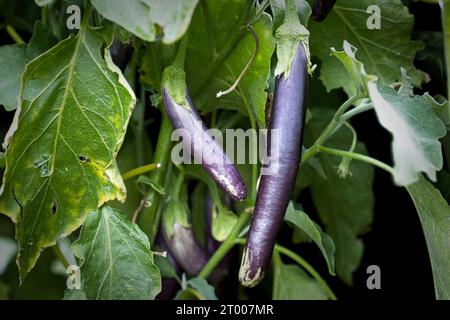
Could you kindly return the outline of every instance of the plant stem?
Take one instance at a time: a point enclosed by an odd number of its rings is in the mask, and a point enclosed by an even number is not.
[[[16,44],[24,44],[25,42],[23,39],[11,25],[7,25],[6,28],[7,33],[9,34],[11,38],[15,41]]]
[[[161,164],[159,163],[153,163],[151,164],[145,165],[131,170],[123,174],[123,180],[128,180],[134,177],[150,172],[161,167]]]
[[[47,26],[48,20],[48,6],[46,5],[41,8],[41,19],[43,24]]]
[[[135,137],[136,149],[137,162],[140,167],[145,163],[145,155],[144,148],[145,144],[144,140],[145,130],[145,125],[144,123],[146,106],[145,91],[142,85],[140,89],[141,94],[140,99],[140,103],[136,107],[138,108],[134,111],[136,112],[134,116],[136,123]]]
[[[63,264],[64,268],[68,269],[67,268],[71,265],[69,263],[62,252],[61,251],[57,243],[56,245],[52,246],[52,251],[53,249],[54,254],[59,261]]]
[[[318,152],[318,147],[324,144],[336,131],[343,123],[342,117],[347,110],[357,101],[362,97],[355,95],[351,97],[340,106],[336,112],[332,120],[325,129],[319,137],[310,148],[306,150],[303,154],[301,162],[303,163],[313,156]]]
[[[210,275],[217,266],[229,251],[235,244],[235,241],[243,228],[247,223],[250,218],[250,214],[247,212],[243,212],[240,216],[230,233],[226,239],[216,251],[203,268],[199,274],[199,277],[206,278]]]
[[[280,281],[279,280],[281,276],[281,273],[282,261],[279,253],[276,249],[273,253],[272,259],[274,276],[273,277],[273,278],[272,299],[276,299],[275,294],[279,292]]]
[[[442,24],[444,39],[444,51],[446,67],[447,79],[447,97],[450,96],[450,81],[448,81],[450,74],[450,4],[448,0],[440,0],[439,3],[441,7],[441,12]]]
[[[164,180],[168,166],[170,155],[171,138],[172,126],[169,120],[165,114],[163,114],[159,135],[154,157],[154,163],[158,163],[161,165],[159,169],[151,172],[150,179],[156,185],[164,185]],[[153,189],[146,195],[145,199],[150,205],[142,210],[138,219],[138,224],[143,231],[147,234],[150,239],[154,239],[156,236],[157,228],[154,224],[157,222],[156,215],[158,209],[160,197],[159,193]]]
[[[373,109],[373,104],[371,103],[364,103],[359,106],[344,113],[341,117],[341,121],[344,122],[348,121],[351,118],[357,115]]]
[[[361,161],[373,165],[386,171],[391,174],[395,173],[394,172],[394,169],[390,166],[381,161],[378,160],[368,156],[352,152],[341,150],[326,147],[322,146],[319,146],[318,149],[321,153],[322,152],[332,155],[349,158],[355,160]]]

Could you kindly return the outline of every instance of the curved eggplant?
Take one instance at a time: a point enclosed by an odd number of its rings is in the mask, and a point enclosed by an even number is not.
[[[328,15],[331,11],[336,2],[336,0],[316,0],[313,6],[312,11],[312,15],[311,15],[314,20],[318,22],[322,22]]]
[[[261,281],[269,264],[279,229],[283,220],[297,174],[299,161],[301,156],[301,149],[306,110],[306,98],[308,74],[308,58],[303,45],[299,44],[292,65],[289,77],[286,79],[284,73],[276,79],[275,92],[269,127],[268,144],[269,154],[277,153],[279,159],[268,164],[268,175],[261,175],[255,207],[239,273],[240,282],[245,286],[253,287]],[[278,139],[272,146],[271,139],[274,135],[273,130],[277,130]]]
[[[172,124],[175,129],[184,129],[185,134],[190,134],[189,142],[183,138],[183,144],[191,151],[196,163],[201,163],[204,169],[221,187],[226,192],[235,200],[242,200],[246,198],[247,194],[247,190],[244,182],[241,176],[237,170],[223,150],[207,132],[207,129],[195,108],[192,101],[187,92],[185,95],[188,106],[182,106],[176,103],[169,93],[166,87],[163,87],[163,98],[167,114]]]

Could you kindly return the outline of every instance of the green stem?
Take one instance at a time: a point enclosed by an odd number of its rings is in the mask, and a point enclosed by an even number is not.
[[[173,187],[173,192],[174,200],[180,200],[181,195],[181,191],[182,189],[185,177],[184,171],[183,170],[179,170],[178,176],[176,178],[175,183]]]
[[[170,158],[172,125],[166,115],[163,114],[159,135],[154,157],[154,163],[158,163],[162,166],[158,170],[151,172],[150,177],[151,181],[156,185],[163,185]],[[156,214],[159,206],[160,194],[151,188],[145,199],[149,204],[149,206],[143,209],[138,218],[138,224],[143,231],[148,235],[150,239],[154,239],[157,229],[154,225],[156,221]]]
[[[447,96],[450,96],[450,81],[448,81],[450,77],[450,4],[448,0],[440,0],[442,24],[444,39],[444,50],[446,66],[447,80],[447,92]]]
[[[153,164],[148,164],[131,170],[123,174],[123,180],[128,180],[134,177],[150,172],[161,167],[161,164],[159,163],[151,163]]]
[[[145,137],[145,123],[144,125],[146,105],[145,92],[144,88],[141,85],[140,92],[141,92],[140,97],[140,102],[137,107],[135,111],[136,129],[136,134],[135,138],[137,162],[140,167],[146,162],[145,160],[146,158],[144,149],[145,143],[144,141]]]
[[[352,152],[341,150],[326,147],[322,146],[319,146],[318,149],[321,153],[322,152],[340,157],[344,157],[368,163],[384,170],[391,174],[395,173],[394,172],[394,169],[390,166],[381,161],[378,160],[368,156]]]
[[[279,252],[275,250],[273,253],[272,259],[274,274],[273,278],[272,299],[276,299],[275,294],[279,292],[280,281],[281,275],[282,261]]]
[[[344,122],[348,121],[351,118],[357,115],[373,109],[373,104],[371,103],[364,103],[359,106],[344,113],[341,117],[341,121]]]
[[[47,26],[48,20],[48,13],[49,9],[47,5],[46,5],[41,8],[41,19],[43,24]]]
[[[7,33],[9,34],[11,38],[15,41],[16,44],[24,44],[25,42],[23,39],[11,25],[7,25],[6,28]]]
[[[313,156],[318,152],[318,147],[322,145],[335,133],[337,129],[339,129],[343,122],[342,117],[347,110],[357,101],[362,97],[355,95],[351,97],[340,106],[336,112],[332,120],[325,129],[319,137],[313,144],[310,148],[309,148],[303,153],[301,162],[303,163]]]
[[[250,214],[247,212],[243,212],[240,216],[230,233],[226,239],[216,251],[207,263],[199,274],[199,277],[205,278],[209,278],[208,277],[222,260],[229,251],[235,244],[235,242],[244,226],[246,225],[250,218]]]
[[[54,254],[59,261],[63,264],[64,268],[68,269],[67,268],[71,265],[69,263],[62,252],[61,251],[58,245],[59,244],[57,244],[53,246],[52,249],[54,253]]]

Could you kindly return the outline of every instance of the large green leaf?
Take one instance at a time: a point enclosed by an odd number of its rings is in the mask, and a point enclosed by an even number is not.
[[[156,31],[154,23],[150,20],[150,7],[142,0],[129,0],[125,1],[121,0],[91,0],[91,2],[97,11],[106,18],[112,21],[144,40],[149,41],[155,41]]]
[[[37,22],[35,26],[33,35],[28,45],[9,45],[0,47],[0,65],[2,66],[0,69],[0,104],[4,106],[7,111],[17,109],[20,87],[20,79],[27,63],[51,47],[56,43],[56,39],[52,36],[48,30],[41,22]]]
[[[265,123],[265,107],[268,95],[265,91],[270,70],[270,63],[274,48],[274,39],[272,35],[272,22],[269,15],[263,14],[259,20],[252,26],[259,40],[259,49],[256,57],[236,88],[233,92],[220,98],[216,98],[217,93],[228,89],[237,79],[253,55],[256,45],[254,35],[245,28],[254,13],[252,2],[243,0],[229,1],[206,0],[202,6],[195,12],[191,25],[189,35],[189,46],[186,62],[187,83],[198,109],[205,113],[220,109],[240,110],[244,115],[248,113],[256,118],[262,127]]]
[[[425,236],[432,266],[436,294],[436,298],[450,300],[450,207],[441,194],[436,188],[422,176],[417,182],[407,187],[407,189],[414,202],[420,218]]]
[[[161,279],[159,270],[154,263],[149,241],[145,234],[123,214],[105,206],[96,212],[89,215],[81,231],[79,239],[72,246],[73,253],[82,260],[81,269],[81,287],[87,299],[109,300],[114,299],[154,299],[161,289]]]
[[[334,268],[335,260],[334,256],[335,252],[335,246],[333,241],[331,237],[322,231],[321,227],[309,218],[309,217],[306,213],[295,208],[292,202],[290,202],[286,211],[285,220],[295,225],[299,229],[305,233],[319,248],[327,263],[329,273],[334,275],[335,273]]]
[[[274,276],[278,278],[275,281],[279,284],[274,288],[273,295],[273,300],[327,300],[327,295],[317,281],[309,276],[303,269],[296,265],[290,265],[281,263]]]
[[[420,172],[425,172],[432,180],[436,180],[436,172],[442,168],[443,162],[440,139],[446,135],[447,131],[444,122],[449,113],[445,105],[439,105],[430,95],[414,96],[410,78],[406,75],[406,71],[402,68],[402,85],[398,91],[391,87],[377,82],[375,77],[366,74],[365,67],[356,57],[356,49],[344,41],[344,51],[338,52],[333,50],[333,54],[342,62],[351,78],[350,85],[360,94],[366,91],[372,101],[380,124],[393,135],[392,147],[394,162],[394,179],[398,185],[407,185],[417,181]]]
[[[22,77],[20,103],[12,128],[16,130],[6,152],[6,169],[0,194],[0,210],[17,223],[16,234],[19,244],[18,264],[23,278],[34,265],[42,249],[53,245],[58,237],[66,236],[79,227],[88,213],[96,209],[105,202],[116,198],[122,199],[126,196],[123,183],[114,160],[123,140],[130,115],[135,103],[135,97],[118,68],[111,61],[109,51],[105,50],[105,60],[102,54],[102,48],[105,44],[105,35],[110,41],[111,35],[92,29],[84,24],[77,36],[66,39],[28,64]]]
[[[321,219],[325,225],[327,233],[332,237],[336,246],[336,271],[339,277],[348,284],[352,284],[352,274],[360,264],[363,252],[363,243],[358,237],[368,231],[373,215],[374,198],[372,188],[374,173],[373,167],[364,163],[352,161],[350,165],[352,175],[340,179],[336,169],[339,165],[340,159],[329,155],[321,154],[319,156],[326,178],[318,176],[312,183],[312,197]],[[314,139],[324,130],[326,124],[331,120],[333,113],[330,109],[313,109],[313,117],[307,127],[307,140]],[[342,128],[327,142],[327,146],[343,149],[348,149],[351,144],[352,138],[350,131]],[[362,143],[358,143],[356,152],[366,154],[366,149]]]
[[[199,0],[173,0],[169,1],[165,0],[90,0],[95,8],[105,17],[121,26],[146,41],[155,41],[157,33],[157,26],[161,27],[164,33],[162,39],[164,43],[172,43],[179,39],[185,32],[188,27],[195,8]]]
[[[163,28],[164,35],[163,36],[163,42],[168,43],[172,43],[179,39],[184,34],[188,27],[195,9],[199,0],[171,0],[168,4],[168,0],[142,0],[150,6],[150,16],[153,22]]]
[[[321,23],[310,22],[310,35],[311,53],[316,55],[322,60],[321,73],[321,78],[328,90],[344,87],[348,93],[348,79],[342,66],[329,55],[332,46],[340,50],[345,39],[360,49],[360,59],[366,67],[367,73],[375,75],[379,78],[381,82],[388,85],[401,79],[400,67],[404,68],[411,77],[414,85],[420,85],[422,81],[422,74],[414,68],[412,63],[416,53],[422,46],[419,42],[411,41],[410,36],[413,23],[413,16],[408,13],[407,9],[400,0],[361,0],[357,1],[351,0],[339,0],[325,21]],[[366,24],[370,16],[367,12],[367,8],[372,5],[378,5],[381,11],[381,29],[369,30]]]

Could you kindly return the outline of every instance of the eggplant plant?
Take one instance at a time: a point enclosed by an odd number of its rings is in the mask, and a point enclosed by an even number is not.
[[[430,272],[429,287],[410,293],[444,299],[450,298],[449,155],[450,108],[447,101],[450,58],[450,7],[446,1],[354,0],[47,0],[0,1],[0,179],[0,299],[58,299],[97,300],[130,299],[151,300],[226,299],[333,300],[343,297],[359,297],[363,291],[380,289],[380,273],[393,266],[378,260],[377,246],[401,240],[389,238],[379,217],[386,215],[383,205],[394,191],[407,196],[397,200],[397,205],[411,206],[395,226],[397,212],[392,207],[390,226],[403,231],[410,222],[410,232],[424,249],[413,272]],[[406,262],[411,256],[406,249],[394,255]]]

